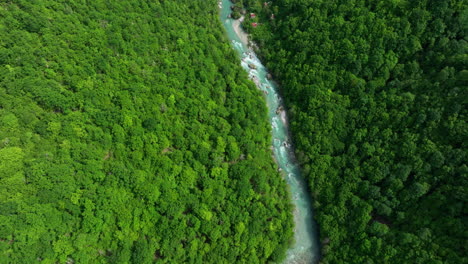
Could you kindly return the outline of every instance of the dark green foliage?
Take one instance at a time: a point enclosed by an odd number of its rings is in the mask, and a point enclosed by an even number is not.
[[[291,127],[299,158],[312,190],[323,247],[323,263],[467,263],[467,172],[467,70],[467,37],[468,6],[466,1],[403,1],[279,0],[265,6],[251,5],[249,12],[258,12],[263,25],[254,29],[247,27],[261,47],[261,55],[281,85],[291,118]]]
[[[238,59],[224,36],[219,20],[216,1],[61,1],[17,1],[2,2],[0,8],[0,263],[265,263],[283,256],[292,235],[292,215],[285,184],[276,170],[269,147],[271,141],[265,106],[260,94],[239,65]]]

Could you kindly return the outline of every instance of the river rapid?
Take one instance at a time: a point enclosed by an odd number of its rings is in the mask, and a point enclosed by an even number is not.
[[[276,161],[290,188],[291,200],[294,206],[294,219],[295,225],[294,234],[295,242],[290,246],[284,263],[292,264],[295,263],[317,263],[319,258],[319,245],[316,225],[312,213],[311,199],[307,189],[307,184],[301,174],[300,169],[296,161],[289,137],[287,116],[280,96],[275,83],[267,78],[269,75],[267,71],[251,48],[247,46],[247,36],[240,27],[240,22],[229,18],[232,4],[229,0],[223,0],[219,2],[221,20],[234,49],[236,50],[240,57],[242,66],[248,73],[250,78],[264,94],[265,101],[268,107],[268,115],[272,128],[273,150]]]

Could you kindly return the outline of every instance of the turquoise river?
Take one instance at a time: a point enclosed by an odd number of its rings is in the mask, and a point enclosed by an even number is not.
[[[294,206],[295,236],[295,241],[288,250],[286,259],[283,263],[317,263],[319,256],[319,246],[316,225],[312,216],[311,200],[307,189],[307,185],[302,176],[299,168],[295,161],[294,153],[290,144],[287,122],[287,117],[275,83],[267,78],[268,74],[267,70],[261,63],[252,49],[248,47],[245,34],[239,27],[239,21],[227,18],[231,11],[232,3],[228,0],[223,0],[219,2],[221,19],[230,41],[240,57],[242,67],[249,73],[249,77],[255,82],[258,88],[263,92],[269,111],[269,118],[272,126],[273,150],[276,161],[288,184],[292,195],[291,199]]]

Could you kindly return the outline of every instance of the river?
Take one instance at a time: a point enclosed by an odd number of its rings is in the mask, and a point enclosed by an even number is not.
[[[295,263],[317,263],[319,256],[319,246],[316,225],[312,213],[311,199],[307,189],[307,184],[301,174],[299,166],[296,164],[293,150],[291,147],[288,130],[287,116],[285,111],[275,83],[267,78],[268,74],[267,70],[262,64],[253,51],[248,47],[246,42],[247,36],[239,27],[239,22],[228,18],[231,11],[232,3],[228,0],[221,0],[220,5],[221,9],[220,13],[221,19],[227,34],[234,48],[240,56],[242,67],[248,72],[249,76],[263,93],[268,107],[268,115],[272,126],[273,150],[276,161],[285,178],[290,188],[291,200],[294,206],[294,216],[295,228],[294,230],[295,242],[289,249],[284,263],[292,264]]]

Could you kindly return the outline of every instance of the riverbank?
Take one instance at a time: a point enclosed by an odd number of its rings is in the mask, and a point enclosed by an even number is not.
[[[244,16],[242,16],[238,19],[233,21],[232,25],[235,32],[238,36],[243,44],[247,46],[248,46],[249,42],[248,38],[248,34],[241,28],[241,24],[244,20]]]

